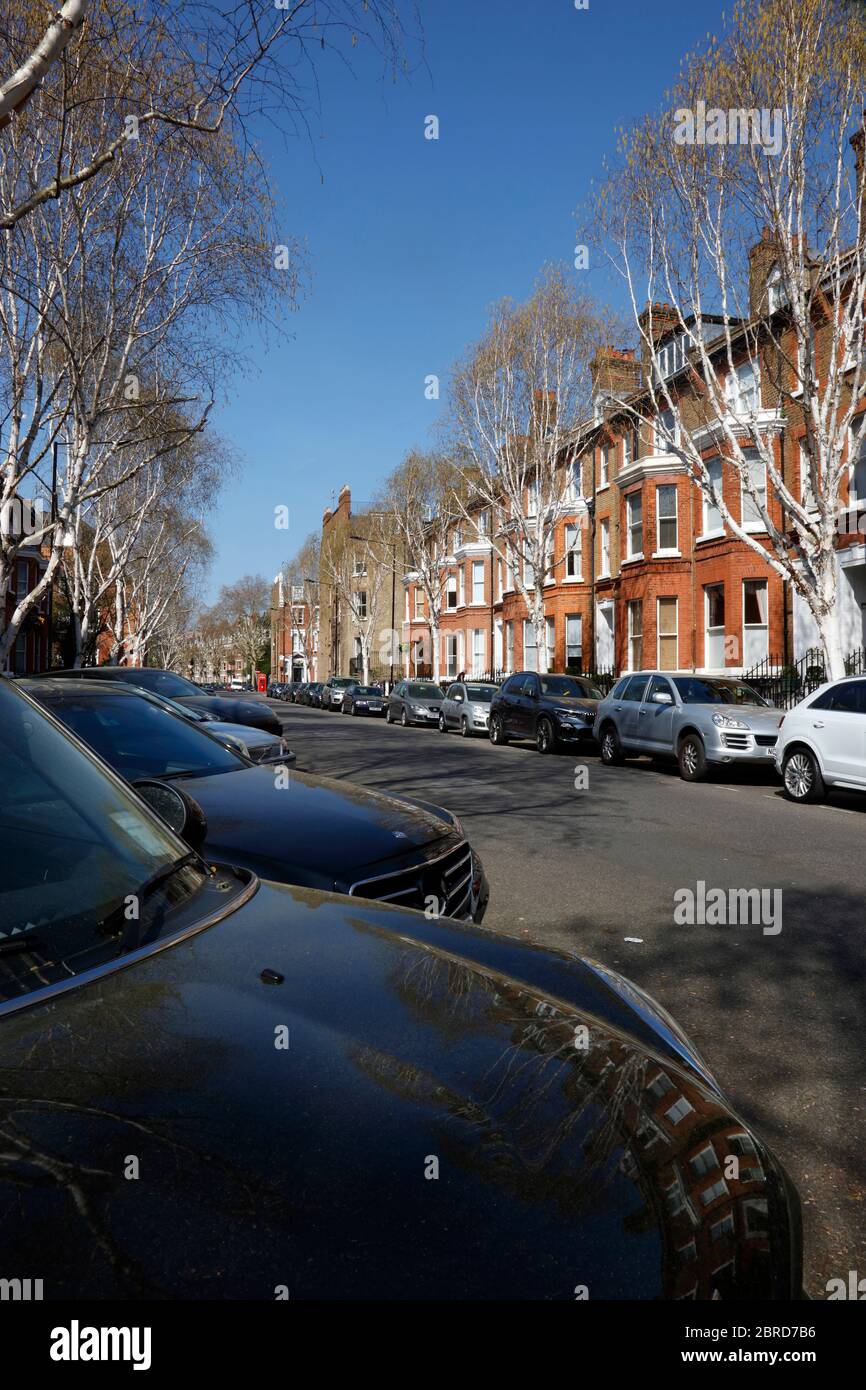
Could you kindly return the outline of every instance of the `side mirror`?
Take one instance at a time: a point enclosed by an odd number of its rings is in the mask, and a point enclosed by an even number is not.
[[[673,698],[669,692],[658,691],[652,697],[652,702],[663,705],[673,705]]]
[[[197,853],[204,843],[207,833],[207,821],[201,806],[185,792],[157,779],[140,779],[132,784],[135,790],[157,815]]]

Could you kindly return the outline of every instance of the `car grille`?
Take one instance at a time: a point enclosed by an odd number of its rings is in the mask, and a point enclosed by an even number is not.
[[[759,734],[755,736],[755,741],[758,746],[767,747],[774,747],[777,743],[778,739],[777,735],[765,735]]]
[[[750,746],[750,735],[746,733],[725,733],[723,736],[723,742],[726,747],[739,751],[746,751]]]
[[[469,916],[473,871],[472,852],[465,840],[442,856],[392,873],[358,881],[350,887],[350,895],[386,902],[392,902],[401,906],[423,910],[429,905],[427,899],[436,898],[439,914],[460,918]]]

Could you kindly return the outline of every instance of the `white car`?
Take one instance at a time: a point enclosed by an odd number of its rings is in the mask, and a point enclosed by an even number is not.
[[[866,791],[866,675],[848,677],[824,684],[783,717],[775,750],[775,767],[783,778],[786,795],[796,802],[813,802],[824,798],[829,788],[834,787]]]

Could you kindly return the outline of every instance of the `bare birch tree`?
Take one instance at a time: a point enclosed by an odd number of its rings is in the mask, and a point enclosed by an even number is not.
[[[441,618],[446,601],[444,559],[448,551],[447,541],[450,529],[461,512],[457,497],[466,489],[463,477],[445,453],[411,450],[386,481],[382,503],[390,509],[396,534],[401,538],[405,568],[424,593],[429,640],[429,652],[434,680],[439,681],[441,662],[440,640]]]
[[[465,483],[460,507],[468,522],[474,524],[480,506],[488,509],[491,540],[495,553],[504,560],[524,601],[534,633],[539,671],[547,669],[544,587],[554,564],[554,532],[564,516],[579,507],[579,491],[563,462],[564,453],[592,413],[592,362],[608,331],[604,317],[591,300],[576,289],[571,275],[556,265],[543,271],[533,295],[522,305],[506,299],[494,308],[487,331],[454,371],[449,426],[453,450]]]

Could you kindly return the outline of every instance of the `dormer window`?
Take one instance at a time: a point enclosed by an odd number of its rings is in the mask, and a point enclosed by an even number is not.
[[[687,345],[689,334],[682,332],[671,339],[662,347],[658,348],[657,378],[664,381],[685,367],[687,356]]]
[[[786,301],[787,296],[784,294],[781,268],[777,264],[771,272],[767,279],[766,286],[768,309],[770,313],[776,312]]]

